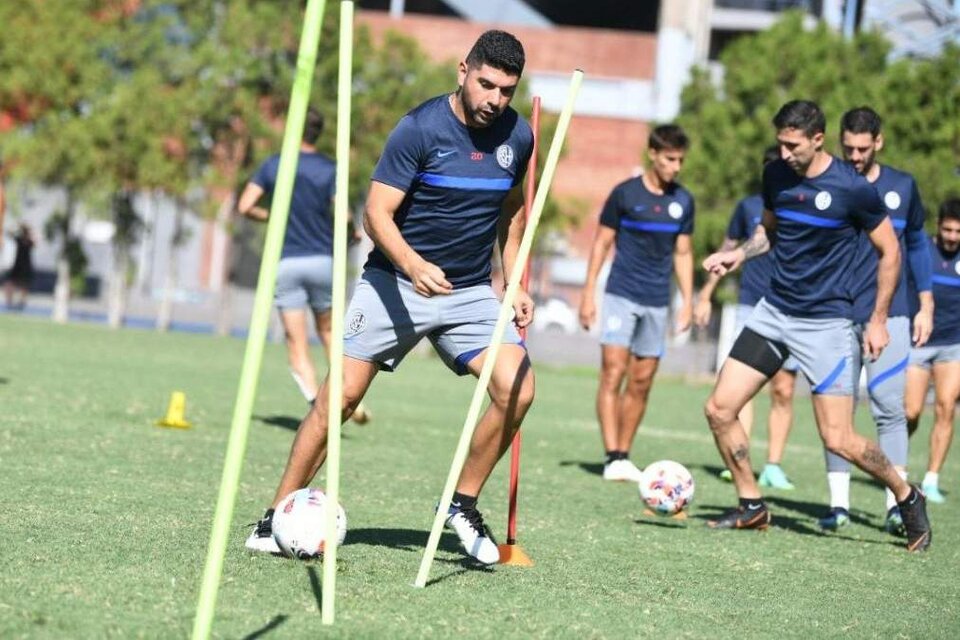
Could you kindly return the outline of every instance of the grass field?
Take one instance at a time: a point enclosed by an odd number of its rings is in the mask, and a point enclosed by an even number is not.
[[[857,474],[853,486],[854,523],[837,535],[821,535],[815,525],[827,495],[822,462],[807,400],[801,402],[785,465],[799,490],[769,496],[775,525],[768,533],[708,531],[702,519],[734,503],[733,489],[715,478],[718,458],[700,411],[708,388],[660,379],[633,454],[639,464],[668,457],[686,463],[697,479],[697,494],[687,523],[643,517],[635,486],[603,484],[599,477],[600,444],[593,417],[594,372],[538,368],[538,397],[524,428],[519,541],[536,563],[534,568],[477,569],[464,562],[452,534],[445,532],[427,589],[411,588],[474,383],[451,376],[437,359],[409,358],[397,373],[379,377],[369,398],[375,423],[345,428],[342,495],[350,526],[339,559],[337,626],[321,628],[319,612],[321,566],[246,553],[241,543],[274,489],[304,404],[287,372],[282,347],[269,345],[266,354],[215,621],[214,634],[222,638],[387,637],[621,638],[734,637],[955,638],[960,636],[960,469],[956,453],[943,474],[949,504],[930,506],[935,532],[933,549],[923,556],[910,555],[882,530],[883,492]],[[0,315],[0,493],[4,501],[0,526],[0,638],[186,638],[191,629],[242,354],[241,340],[54,324]],[[505,534],[507,462],[496,470],[479,504],[496,534]],[[155,427],[172,390],[185,390],[192,431],[172,431]],[[915,472],[925,465],[929,416],[910,456]],[[755,442],[754,466],[761,464],[765,450]],[[872,429],[862,406],[859,429]]]

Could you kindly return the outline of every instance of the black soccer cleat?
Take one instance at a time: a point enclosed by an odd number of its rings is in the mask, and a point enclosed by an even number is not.
[[[726,512],[717,519],[707,521],[706,526],[713,529],[750,529],[763,530],[767,529],[771,522],[771,515],[764,504],[759,509],[747,509],[741,506]]]
[[[903,527],[906,532],[908,552],[917,552],[926,550],[930,546],[932,539],[932,531],[926,511],[926,498],[917,485],[911,485],[911,492],[907,499],[898,503],[903,522]]]

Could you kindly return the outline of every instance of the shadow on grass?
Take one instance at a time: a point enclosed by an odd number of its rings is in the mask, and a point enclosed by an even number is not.
[[[684,528],[688,528],[688,520],[676,520],[668,518],[657,518],[655,515],[647,518],[637,518],[634,520],[635,524],[673,529]]]
[[[779,496],[771,496],[767,495],[764,500],[769,504],[788,509],[809,517],[817,519],[825,516],[830,509],[827,505],[820,503],[814,503],[796,500]],[[869,513],[857,509],[853,509],[849,512],[851,522],[868,526],[872,526]]]
[[[311,586],[316,602],[318,612],[322,612],[322,584],[315,567],[311,565],[312,566],[307,566],[307,572],[310,580]]]
[[[294,431],[298,430],[302,418],[298,418],[289,416],[277,415],[270,416],[254,415],[254,419],[268,425],[275,426]]]
[[[597,463],[582,461],[567,460],[559,462],[559,466],[563,467],[574,466],[578,466],[582,470],[588,474],[602,476],[604,467],[603,463]]]
[[[8,379],[4,377],[0,377],[0,385],[7,384],[9,383],[9,379]]]
[[[286,621],[288,616],[280,614],[276,616],[272,619],[264,626],[257,630],[243,637],[243,640],[254,640],[266,635],[277,628]]]
[[[721,472],[725,470],[725,467],[716,465],[704,464],[698,465],[689,465],[690,470],[699,469],[701,470],[713,478],[722,482],[725,482],[718,477]]]

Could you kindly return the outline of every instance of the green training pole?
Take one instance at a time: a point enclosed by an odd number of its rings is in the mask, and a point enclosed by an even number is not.
[[[341,429],[343,375],[343,349],[347,256],[347,231],[352,77],[353,26],[354,2],[346,0],[340,4],[340,13],[336,159],[336,190],[334,212],[334,247],[329,378],[328,435],[326,469],[326,500],[321,617],[322,625],[334,624],[336,583],[337,523],[339,496]]]
[[[246,445],[253,402],[258,381],[274,291],[277,271],[287,220],[313,74],[315,66],[325,0],[308,0],[281,154],[254,304],[216,508],[206,559],[192,636],[194,640],[206,640],[210,635],[223,562]]]
[[[498,317],[472,399],[431,530],[414,585],[419,588],[425,587],[446,516],[446,509],[451,500],[468,454],[470,442],[474,433],[505,330],[513,315],[512,303],[517,294],[539,221],[552,181],[583,77],[583,71],[576,69],[572,75],[565,104],[561,112],[527,224],[501,305]]]

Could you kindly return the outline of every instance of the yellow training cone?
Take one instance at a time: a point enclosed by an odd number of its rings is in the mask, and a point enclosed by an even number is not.
[[[192,426],[184,417],[185,411],[185,394],[180,391],[174,391],[171,395],[166,415],[163,419],[159,420],[156,425],[165,427],[186,429]]]

